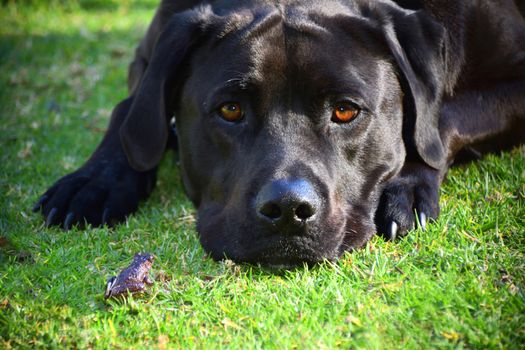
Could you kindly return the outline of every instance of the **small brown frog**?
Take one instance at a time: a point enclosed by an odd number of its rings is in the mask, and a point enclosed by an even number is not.
[[[106,285],[105,298],[107,299],[113,297],[125,296],[128,292],[132,294],[143,292],[148,284],[148,286],[153,284],[153,280],[149,277],[148,273],[152,266],[154,258],[154,256],[148,253],[137,253],[134,257],[130,265],[126,268],[117,276],[111,277],[108,281]]]

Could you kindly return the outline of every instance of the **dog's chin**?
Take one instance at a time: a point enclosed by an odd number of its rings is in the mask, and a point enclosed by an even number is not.
[[[215,258],[227,258],[239,262],[263,266],[268,268],[277,270],[282,269],[291,269],[305,264],[311,266],[327,260],[336,260],[339,256],[339,245],[334,247],[324,246],[315,246],[315,248],[307,246],[303,243],[294,242],[293,240],[286,240],[286,242],[264,242],[264,247],[262,244],[251,247],[246,247],[232,246],[227,252],[216,252],[219,254],[210,253]]]
[[[344,251],[345,225],[341,222],[334,228],[323,231],[312,231],[300,236],[269,234],[263,230],[259,230],[253,225],[225,225],[228,220],[223,219],[219,216],[206,216],[199,219],[197,223],[197,228],[202,246],[214,260],[230,259],[236,262],[255,264],[277,269],[288,269],[306,264],[311,265],[328,260],[336,260]]]

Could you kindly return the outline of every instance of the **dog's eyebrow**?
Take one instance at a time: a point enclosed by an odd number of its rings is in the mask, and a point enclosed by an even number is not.
[[[251,79],[247,76],[240,76],[238,77],[234,77],[229,79],[217,89],[217,91],[224,90],[231,90],[232,88],[237,89],[246,90],[251,83]]]
[[[251,80],[249,77],[241,76],[233,77],[227,80],[223,83],[217,87],[211,90],[207,96],[207,101],[212,101],[218,96],[223,96],[234,95],[239,92],[247,90],[253,85]],[[205,105],[212,105],[214,104],[209,102]]]

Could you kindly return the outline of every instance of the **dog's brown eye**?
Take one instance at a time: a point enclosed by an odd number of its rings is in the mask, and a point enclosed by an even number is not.
[[[230,102],[224,104],[220,107],[219,111],[223,119],[224,119],[230,122],[236,122],[242,120],[243,116],[243,112],[239,103]]]
[[[335,106],[333,112],[331,120],[337,123],[345,123],[349,122],[359,115],[360,110],[356,106],[349,102],[338,102]]]

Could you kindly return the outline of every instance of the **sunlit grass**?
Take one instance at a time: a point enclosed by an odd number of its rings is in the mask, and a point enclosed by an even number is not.
[[[43,228],[41,217],[29,211],[35,199],[55,180],[80,166],[100,141],[113,105],[126,96],[127,65],[153,14],[157,1],[99,1],[40,3],[33,1],[32,5],[0,7],[0,310],[0,348],[66,347],[125,348],[141,347],[216,348],[435,348],[523,348],[525,341],[525,148],[521,148],[500,156],[490,156],[481,162],[452,170],[442,192],[442,216],[427,232],[415,231],[402,241],[389,244],[376,236],[364,249],[334,262],[274,274],[261,268],[209,261],[198,242],[194,227],[194,209],[183,194],[177,169],[168,155],[162,165],[157,189],[139,213],[115,229],[60,230]],[[128,264],[135,251],[149,251],[157,256],[153,271],[156,282],[150,294],[124,303],[103,301],[105,279]]]

